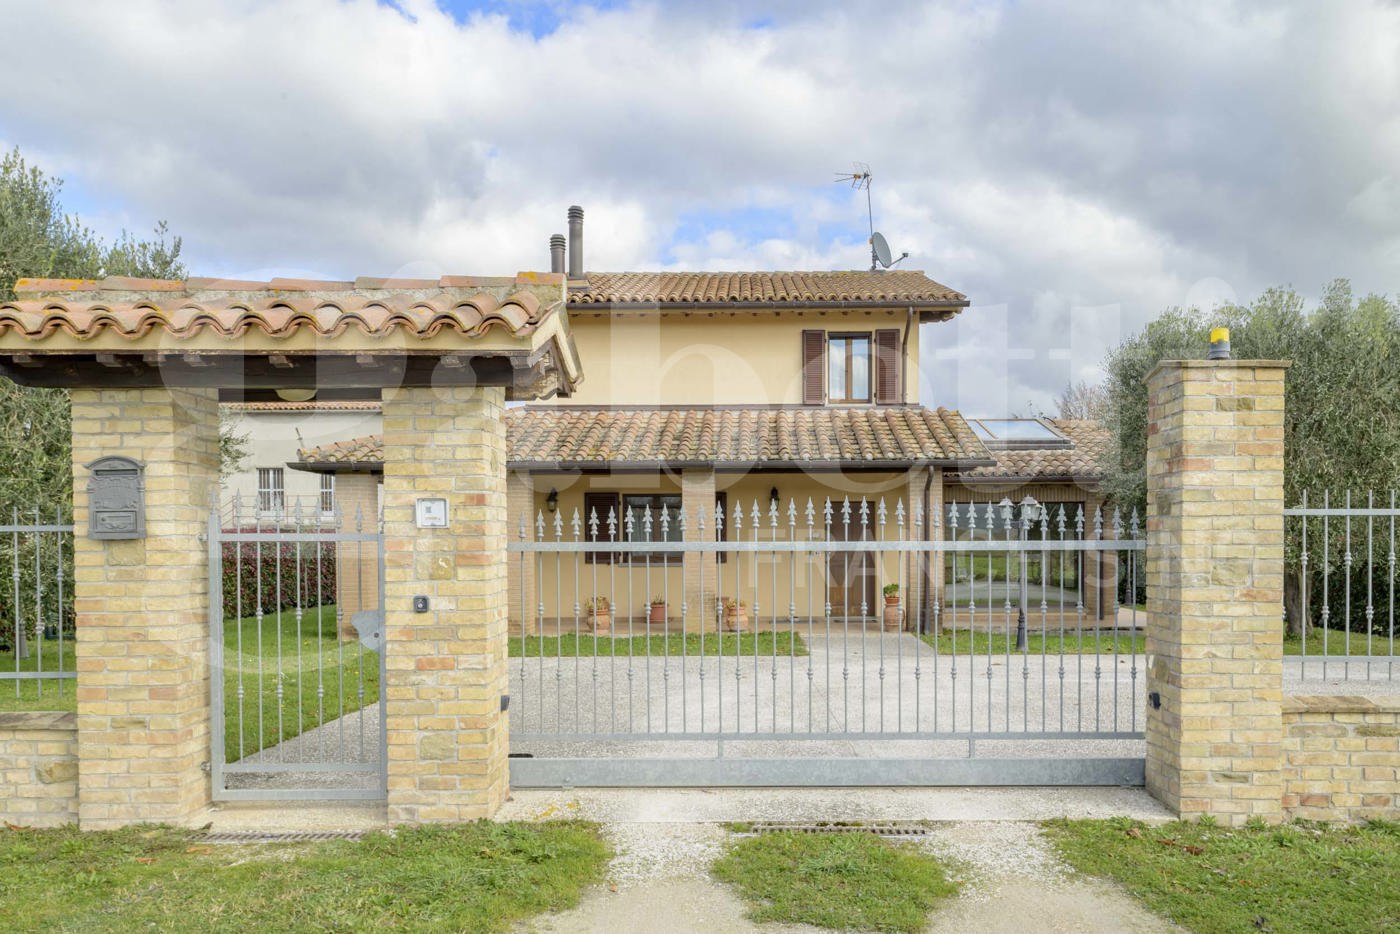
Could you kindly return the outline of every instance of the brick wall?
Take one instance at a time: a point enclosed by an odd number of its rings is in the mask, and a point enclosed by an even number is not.
[[[388,743],[388,816],[394,822],[473,820],[492,816],[508,794],[508,721],[500,702],[507,689],[507,551],[504,390],[499,388],[437,387],[387,389],[383,395],[387,739]],[[415,526],[415,501],[422,496],[447,499],[449,527],[420,529]],[[414,613],[411,602],[416,594],[430,598],[430,612]]]
[[[1286,817],[1325,821],[1341,821],[1379,818],[1400,820],[1400,697],[1301,696],[1286,698],[1283,703],[1283,806]]]
[[[71,392],[74,474],[77,725],[80,751],[79,818],[85,830],[112,827],[139,821],[181,821],[210,801],[210,780],[202,765],[209,759],[208,549],[204,541],[211,494],[218,488],[219,456],[217,390],[82,390]],[[89,538],[88,462],[113,453],[129,456],[145,464],[146,535],[142,539],[105,541]]]
[[[78,819],[78,762],[76,717],[73,713],[23,712],[19,713],[0,713],[0,782],[5,790],[0,802],[0,819],[15,825],[43,827],[70,823]]]
[[[342,637],[353,638],[357,636],[352,621],[355,613],[379,607],[379,554],[372,542],[341,542],[336,545],[336,569],[337,609]],[[377,476],[369,473],[341,473],[336,480],[335,498],[340,514],[340,531],[350,533],[372,533],[377,530],[379,507],[379,484]]]

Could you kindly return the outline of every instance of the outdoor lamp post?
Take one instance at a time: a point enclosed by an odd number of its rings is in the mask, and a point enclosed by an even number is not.
[[[1000,504],[1005,520],[1010,523],[1013,506],[1020,505],[1019,528],[1020,556],[1019,560],[1020,572],[1017,625],[1015,650],[1021,652],[1028,651],[1028,642],[1026,620],[1026,606],[1028,598],[1028,578],[1026,552],[1029,528],[1039,504],[1033,497],[1028,495],[1018,504],[1013,504],[1009,498],[1004,498]]]

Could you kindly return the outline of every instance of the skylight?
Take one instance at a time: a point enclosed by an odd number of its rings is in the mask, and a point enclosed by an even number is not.
[[[969,426],[988,447],[1015,448],[1070,447],[1071,443],[1067,438],[1041,419],[1028,418],[988,419],[969,419]]]

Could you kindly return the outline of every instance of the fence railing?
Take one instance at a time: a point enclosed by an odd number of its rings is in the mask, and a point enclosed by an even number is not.
[[[1057,737],[1134,738],[1140,735],[1145,614],[1135,603],[1119,607],[1119,582],[1137,593],[1144,543],[1137,518],[1021,503],[950,503],[927,520],[920,509],[861,500],[799,505],[793,500],[686,513],[676,508],[565,516],[538,513],[509,546],[514,563],[512,730],[536,738],[842,738]]]
[[[8,571],[9,585],[0,587],[0,680],[13,681],[13,701],[20,707],[38,706],[72,696],[65,682],[76,677],[73,648],[74,620],[72,596],[73,526],[60,509],[34,509],[23,511],[13,508],[0,514],[0,522],[8,518],[8,524],[0,524],[0,571]]]
[[[1396,649],[1397,531],[1400,509],[1395,490],[1378,497],[1373,491],[1361,497],[1346,491],[1339,499],[1326,491],[1320,498],[1304,493],[1300,505],[1284,510],[1287,525],[1285,615],[1288,632],[1287,651],[1301,657],[1302,677],[1351,680],[1396,680],[1400,675],[1400,661]]]

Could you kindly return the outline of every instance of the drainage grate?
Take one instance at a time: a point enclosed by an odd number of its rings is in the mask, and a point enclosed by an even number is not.
[[[932,829],[927,825],[903,822],[823,822],[805,823],[753,822],[737,832],[743,835],[754,835],[779,832],[812,833],[868,833],[883,837],[907,838],[928,836]]]
[[[231,831],[206,833],[201,839],[205,844],[264,844],[287,843],[308,843],[338,841],[356,841],[363,838],[365,831],[300,831],[280,832]]]

